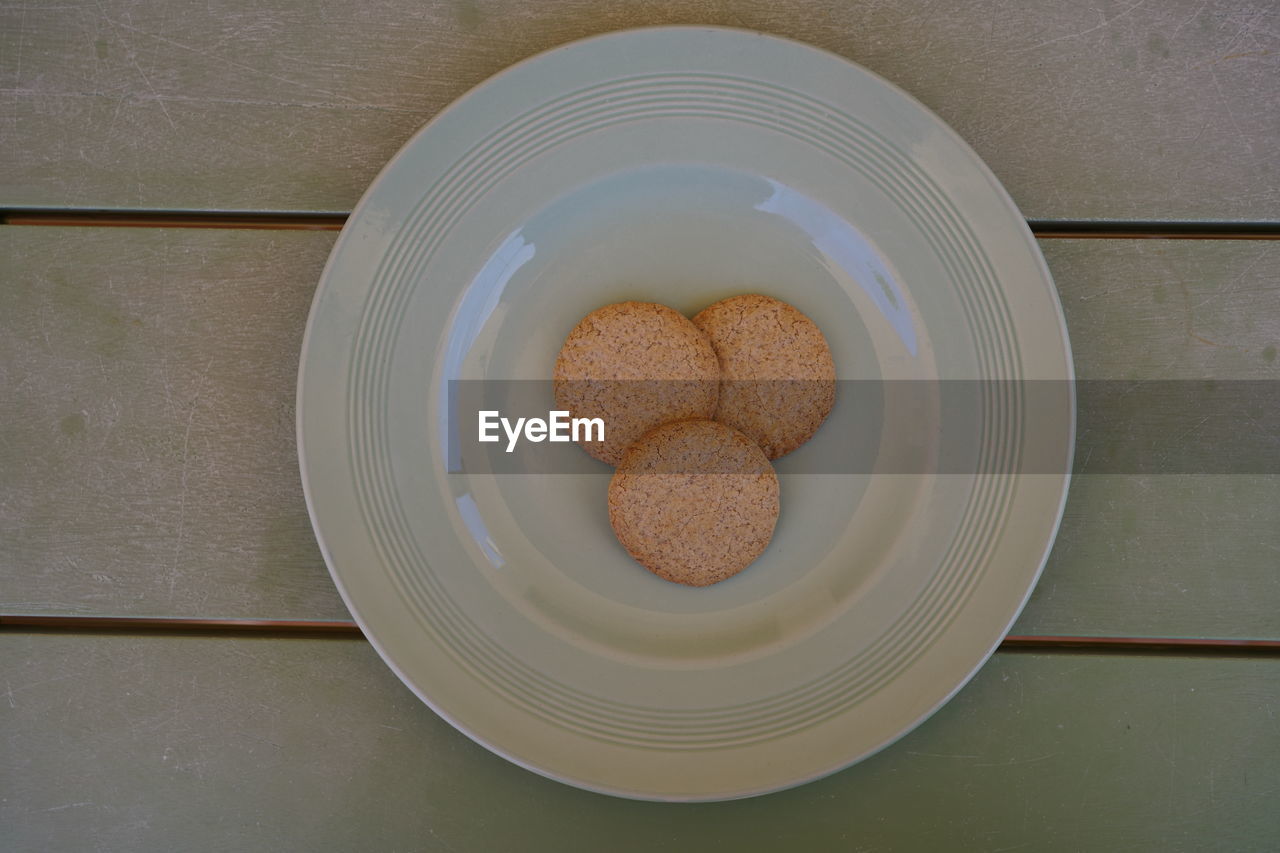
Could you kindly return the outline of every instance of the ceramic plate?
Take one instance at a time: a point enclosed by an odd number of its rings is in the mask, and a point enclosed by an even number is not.
[[[1008,474],[1028,435],[1021,380],[1070,380],[1071,360],[1061,309],[1044,262],[1016,207],[975,153],[934,115],[893,85],[836,56],[790,41],[744,31],[679,27],[620,32],[574,43],[523,62],[468,93],[414,136],[373,182],[338,239],[315,296],[303,349],[297,406],[300,460],[309,509],[329,569],[353,615],[387,663],[424,702],[477,742],[532,771],[591,790],[651,800],[711,800],[756,795],[812,780],[871,755],[918,725],[958,690],[998,645],[1034,586],[1059,523],[1070,469]],[[455,473],[447,449],[451,381],[546,381],[565,334],[591,309],[624,299],[662,302],[689,314],[729,294],[760,291],[787,300],[818,321],[831,345],[842,384],[835,412],[811,443],[779,461],[783,510],[771,547],[739,577],[701,590],[673,585],[642,570],[619,547],[607,523],[608,468],[593,461],[580,473]],[[865,438],[858,390],[888,382],[1007,380],[981,411],[981,471],[846,469],[826,462]],[[890,442],[908,424],[932,423],[928,404],[905,410],[879,405],[873,441]],[[1068,404],[1058,444],[1069,460],[1075,409]]]

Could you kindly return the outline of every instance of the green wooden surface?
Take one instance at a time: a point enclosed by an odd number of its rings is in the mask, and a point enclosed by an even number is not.
[[[1280,379],[1280,362],[1275,354],[1280,346],[1280,242],[1219,240],[1191,241],[1096,239],[1086,240],[1041,239],[1040,246],[1053,273],[1068,323],[1077,375],[1081,379]]]
[[[1094,474],[1073,479],[1060,533],[1039,585],[1013,630],[1017,633],[1160,636],[1280,638],[1280,475]],[[1280,244],[1256,241],[1042,240],[1040,244],[1053,273],[1067,318],[1077,375],[1080,380],[1153,379],[1280,380],[1280,274]]]
[[[307,0],[226,0],[176,7],[166,0],[25,0],[0,7],[0,205],[148,208],[348,210],[383,164],[417,128],[470,87],[526,56],[594,33],[658,24],[718,24],[776,33],[832,50],[882,74],[926,103],[976,147],[1031,219],[1280,220],[1280,6],[1266,0],[1179,0],[1151,3],[977,0],[943,7],[923,1],[854,3],[837,0],[697,0],[685,4],[656,0],[391,0],[353,5]]]
[[[763,798],[695,806],[640,803],[591,794],[534,776],[472,744],[413,697],[361,641],[0,635],[0,820],[7,852],[161,850],[593,851],[711,850],[882,851],[1180,851],[1237,853],[1277,850],[1280,836],[1274,805],[1280,790],[1280,661],[997,655],[955,699],[913,733],[868,761],[819,782]]]
[[[189,230],[7,228],[0,229],[5,270],[0,287],[0,408],[11,415],[0,421],[0,611],[327,618],[347,618],[320,556],[303,502],[295,449],[294,400],[299,350],[313,289],[335,235],[327,233]]]
[[[0,287],[0,404],[21,416],[0,420],[0,612],[246,618],[341,619],[347,614],[323,566],[305,511],[294,454],[293,397],[299,343],[310,298],[334,235],[308,232],[9,227],[0,231],[5,270]],[[1280,638],[1280,527],[1275,522],[1280,476],[1090,475],[1075,480],[1051,562],[1014,632],[1049,634]],[[1280,362],[1268,356],[1280,342],[1280,290],[1274,274],[1275,243],[1231,241],[1041,241],[1065,303],[1080,378],[1275,378]]]
[[[546,781],[485,752],[434,715],[358,640],[0,633],[0,850],[436,850],[1269,851],[1280,849],[1279,659],[998,654],[959,695],[914,733],[857,767],[795,790],[739,803],[669,806],[615,800]],[[1280,6],[1263,0],[1059,3],[982,0],[941,8],[926,2],[579,0],[384,0],[370,4],[223,0],[177,7],[162,0],[27,0],[0,4],[0,206],[346,211],[407,136],[468,88],[524,56],[594,33],[660,23],[727,24],[798,38],[861,62],[923,100],[975,146],[1030,218],[1280,222]],[[293,399],[298,347],[312,291],[334,235],[290,232],[0,228],[0,613],[345,619],[306,520],[294,455]],[[1280,638],[1280,476],[1123,475],[1077,477],[1046,573],[1013,631],[1035,634]],[[1081,379],[1275,379],[1280,371],[1280,290],[1275,243],[1048,239],[1041,243],[1061,290]]]

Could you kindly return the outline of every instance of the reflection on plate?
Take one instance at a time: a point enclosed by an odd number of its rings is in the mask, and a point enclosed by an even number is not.
[[[909,411],[879,400],[883,428],[868,433],[858,425],[859,398],[845,394],[813,441],[779,461],[783,511],[772,545],[746,573],[706,589],[678,588],[637,567],[615,541],[605,514],[608,467],[593,461],[585,473],[450,474],[447,439],[451,380],[546,380],[566,332],[591,309],[626,298],[661,302],[690,314],[730,294],[759,291],[786,300],[817,320],[831,345],[840,379],[1071,379],[1071,360],[1059,303],[1042,259],[1016,208],[975,154],[933,115],[892,85],[830,54],[772,37],[725,29],[661,28],[600,36],[535,57],[468,93],[411,140],[370,187],[335,246],[311,310],[299,382],[299,451],[309,507],[329,568],[350,609],[388,664],[430,706],[480,743],[529,769],[584,788],[665,801],[719,799],[764,793],[826,775],[882,748],[918,724],[962,686],[998,644],[1034,585],[1056,531],[1068,475],[1003,475],[1025,442],[1025,401],[1014,391],[983,401],[981,474],[823,474],[821,460],[858,440],[892,442],[894,423],[937,416],[915,398]]]

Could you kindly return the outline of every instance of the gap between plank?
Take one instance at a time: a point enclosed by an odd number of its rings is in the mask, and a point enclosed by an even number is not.
[[[39,633],[133,634],[139,636],[250,636],[284,638],[364,639],[356,622],[341,620],[277,620],[18,614],[0,616],[0,631]],[[1062,652],[1131,655],[1187,655],[1280,657],[1280,640],[1249,640],[1216,638],[1124,637],[1051,635],[1008,635],[999,646],[999,651],[1029,653]]]
[[[348,216],[348,212],[288,212],[64,209],[29,207],[0,208],[0,224],[35,226],[61,226],[211,228],[272,230],[307,230],[336,231],[342,228]],[[1026,222],[1034,235],[1044,239],[1110,238],[1116,239],[1280,239],[1280,222],[1181,222],[1135,221],[1050,220],[1033,219]]]
[[[132,227],[339,231],[348,217],[347,212],[280,212],[224,211],[212,212],[169,210],[113,210],[18,208],[0,208],[0,224],[21,226],[67,226]]]
[[[365,639],[356,622],[341,620],[272,620],[159,617],[99,616],[20,614],[16,615],[0,615],[0,632],[44,633],[129,634],[140,636],[236,636],[243,637]]]

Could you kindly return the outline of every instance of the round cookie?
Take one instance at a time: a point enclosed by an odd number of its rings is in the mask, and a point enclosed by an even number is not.
[[[609,464],[618,465],[627,447],[651,428],[670,421],[713,417],[719,389],[719,363],[708,339],[686,317],[660,303],[622,302],[595,310],[582,319],[567,337],[553,369],[556,408],[569,411],[571,418],[602,418],[604,425],[604,441],[581,442],[589,454]]]
[[[663,579],[691,586],[704,587],[738,574],[762,553],[770,541],[779,513],[779,483],[773,468],[758,446],[742,433],[710,420],[692,420],[666,424],[650,431],[629,448],[613,476],[608,489],[609,520],[620,543],[637,562]]]
[[[833,408],[835,395],[835,370],[830,348],[818,327],[798,309],[771,297],[753,294],[732,297],[715,303],[694,316],[693,323],[709,337],[719,359],[721,374],[720,394],[715,419],[746,434],[760,445],[769,459],[775,459],[799,447],[813,435]]]

